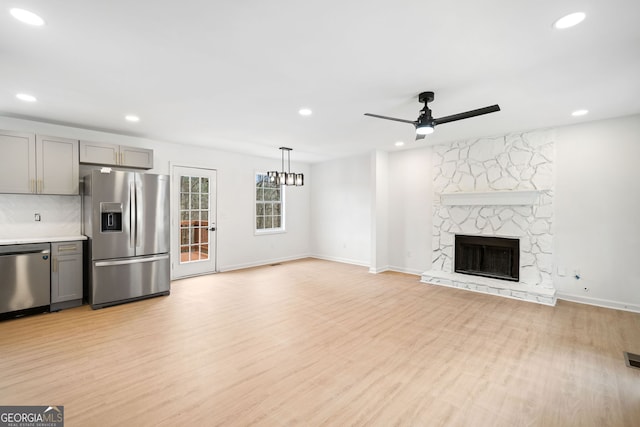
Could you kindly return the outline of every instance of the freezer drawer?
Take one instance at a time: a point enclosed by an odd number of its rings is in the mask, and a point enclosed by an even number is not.
[[[50,244],[40,244],[9,245],[0,247],[0,314],[30,309],[36,309],[40,311],[48,310],[50,302]]]
[[[88,294],[88,301],[92,308],[95,309],[143,298],[161,295],[168,295],[170,291],[170,267],[168,254],[162,254],[153,256],[124,258],[98,261],[93,261],[91,267],[92,278]]]

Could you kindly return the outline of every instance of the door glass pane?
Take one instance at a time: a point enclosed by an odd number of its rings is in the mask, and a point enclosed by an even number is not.
[[[200,191],[200,178],[198,177],[192,177],[191,180],[191,192],[194,193],[199,193]]]
[[[183,193],[188,193],[189,191],[189,177],[182,176],[181,179],[181,190],[179,190]]]
[[[181,235],[180,240],[180,244],[183,245],[189,244],[189,232],[188,228],[181,228],[180,233]]]

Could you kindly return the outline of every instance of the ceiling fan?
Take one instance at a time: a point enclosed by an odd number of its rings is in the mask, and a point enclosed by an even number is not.
[[[417,120],[413,121],[374,114],[369,113],[365,113],[366,116],[412,124],[416,127],[416,140],[425,138],[425,135],[433,133],[435,125],[442,124],[500,111],[499,105],[495,105],[443,117],[439,118],[433,118],[431,110],[427,105],[434,100],[434,92],[429,91],[420,93],[418,98],[420,103],[424,103],[424,107],[420,110],[420,114]]]

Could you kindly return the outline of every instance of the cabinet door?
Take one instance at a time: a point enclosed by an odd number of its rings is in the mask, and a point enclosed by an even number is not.
[[[37,173],[38,193],[43,194],[79,194],[79,171],[78,148],[78,141],[64,138],[41,136],[36,136],[36,155]]]
[[[6,131],[0,131],[0,193],[35,193],[36,176],[35,169],[35,134]]]
[[[74,242],[68,242],[52,243],[52,255],[53,253],[51,280],[51,302],[56,303],[75,300],[80,300],[83,298],[82,273],[82,242],[76,241]]]
[[[103,165],[117,165],[119,156],[119,147],[117,144],[99,143],[84,141],[80,141],[80,163],[96,164]]]
[[[121,159],[120,164],[122,166],[149,169],[153,168],[153,150],[147,149],[123,146],[120,146]]]

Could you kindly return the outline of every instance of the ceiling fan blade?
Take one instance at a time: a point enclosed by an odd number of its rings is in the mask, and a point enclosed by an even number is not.
[[[478,116],[494,112],[500,111],[500,107],[496,103],[496,105],[486,107],[478,109],[456,114],[435,119],[434,120],[434,124],[437,125]]]
[[[414,121],[396,118],[385,116],[368,113],[363,114],[366,116],[388,120],[396,121],[415,125],[416,122]]]

